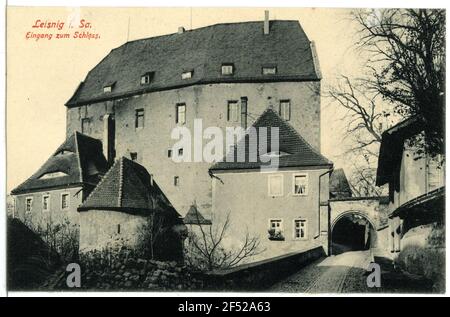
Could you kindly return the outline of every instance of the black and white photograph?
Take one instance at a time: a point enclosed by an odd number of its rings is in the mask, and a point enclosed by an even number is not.
[[[45,293],[52,295],[70,293],[133,292],[166,295],[248,293],[298,295],[348,294],[371,295],[429,294],[442,295],[446,293],[445,190],[446,8],[437,8],[386,8],[363,7],[356,8],[296,7],[227,7],[189,6],[182,7],[72,6],[6,6],[6,218],[6,284],[8,294]],[[271,308],[262,303],[247,303],[258,312]]]

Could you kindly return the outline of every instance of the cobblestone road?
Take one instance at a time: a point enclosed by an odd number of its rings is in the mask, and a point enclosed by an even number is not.
[[[372,290],[367,287],[365,274],[371,260],[371,256],[370,251],[352,251],[318,260],[291,276],[273,286],[273,288],[269,291],[278,292],[319,293],[354,293],[369,292]]]

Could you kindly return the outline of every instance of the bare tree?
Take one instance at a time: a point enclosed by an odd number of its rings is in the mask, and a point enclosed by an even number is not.
[[[188,235],[188,253],[186,259],[189,264],[203,270],[211,270],[219,268],[229,268],[237,265],[246,259],[261,253],[259,238],[251,236],[247,231],[242,240],[243,241],[240,247],[233,249],[227,249],[223,244],[228,229],[230,224],[230,218],[228,213],[224,222],[216,225],[202,223],[197,215],[198,224],[194,225],[198,230],[198,233],[191,229]]]
[[[444,131],[445,51],[445,9],[378,9],[376,10],[355,10],[352,15],[359,26],[358,36],[360,37],[357,46],[369,53],[370,57],[368,64],[371,74],[369,82],[371,89],[393,105],[393,111],[403,116],[416,116],[422,125],[425,133],[425,143],[426,151],[432,155],[443,152],[444,138]]]
[[[155,258],[155,247],[158,241],[161,237],[168,229],[164,226],[164,216],[155,211],[150,214],[147,218],[145,223],[138,228],[138,244],[137,248],[141,255],[148,258],[153,259]]]
[[[382,132],[402,117],[416,116],[423,127],[425,141],[422,148],[418,142],[423,142],[423,138],[410,138],[410,145],[416,148],[416,154],[420,155],[425,151],[433,155],[442,152],[444,140],[444,107],[445,43],[445,10],[384,9],[374,10],[354,10],[351,16],[358,26],[356,47],[368,53],[369,58],[366,64],[368,71],[361,78],[355,79],[342,75],[336,86],[330,88],[326,95],[335,103],[346,110],[343,120],[347,123],[345,138],[351,138],[351,146],[344,155],[355,164],[349,180],[355,195],[375,195],[380,192],[375,186],[375,171]]]
[[[350,146],[343,155],[347,160],[353,162],[352,168],[349,181],[353,193],[358,196],[378,196],[383,192],[375,186],[376,167],[381,139],[382,131],[391,124],[393,120],[391,114],[384,110],[382,101],[376,93],[368,91],[367,86],[367,80],[363,78],[355,79],[351,79],[347,76],[341,75],[336,85],[329,87],[325,95],[333,103],[345,110],[341,119],[345,124],[345,133],[344,138],[349,140]]]
[[[358,151],[358,154],[364,154],[377,157],[377,151],[381,141],[381,133],[390,114],[382,110],[376,94],[371,94],[367,93],[367,81],[363,79],[352,80],[345,75],[341,75],[337,85],[329,88],[325,96],[335,102],[345,110],[344,118],[341,118],[346,121],[346,138],[352,137],[352,147],[346,153]]]

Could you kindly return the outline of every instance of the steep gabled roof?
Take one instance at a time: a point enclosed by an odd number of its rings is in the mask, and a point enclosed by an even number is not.
[[[70,107],[103,100],[198,84],[237,82],[259,82],[320,80],[320,72],[315,53],[310,42],[298,21],[270,21],[270,34],[263,35],[263,21],[253,22],[218,24],[188,31],[127,42],[121,46],[114,49],[90,71],[66,105]],[[234,64],[234,75],[221,75],[221,64]],[[273,75],[262,75],[262,66],[276,66],[278,72]],[[141,76],[148,73],[153,74],[150,83],[146,85],[140,84]],[[185,71],[193,71],[192,78],[183,80],[180,75]],[[115,84],[111,92],[104,93],[103,88],[113,81]]]
[[[400,122],[382,133],[382,139],[379,154],[377,171],[376,182],[376,186],[381,186],[399,177],[400,170],[399,169],[403,153],[405,140],[418,134],[424,129],[417,117],[414,116]]]
[[[337,168],[339,169],[334,169],[330,176],[329,185],[329,191],[332,198],[347,198],[352,196],[352,192],[347,178],[343,169],[341,168]]]
[[[169,201],[157,184],[153,180],[145,168],[141,165],[122,156],[120,159],[116,161],[97,186],[90,194],[78,209],[78,211],[84,211],[96,209],[114,210],[132,213],[147,213],[151,211],[169,211],[176,212]]]
[[[200,224],[210,225],[212,224],[211,220],[205,219],[203,215],[201,214],[196,205],[191,205],[191,206],[188,212],[185,216],[183,220],[184,224],[189,224],[202,225]]]
[[[10,192],[15,195],[33,191],[87,184],[93,186],[98,183],[99,179],[108,170],[108,164],[102,152],[102,142],[99,140],[80,133],[75,131],[71,136],[67,138],[37,172],[20,185]]]
[[[300,135],[289,123],[284,120],[273,110],[269,108],[256,120],[252,127],[256,129],[256,137],[252,137],[247,133],[238,143],[235,147],[234,157],[229,163],[226,158],[230,154],[226,154],[222,161],[215,164],[210,168],[211,171],[249,169],[255,169],[267,165],[271,164],[260,157],[266,153],[259,153],[258,148],[260,138],[261,128],[266,128],[267,133],[267,154],[275,151],[270,149],[271,141],[271,128],[275,127],[279,129],[279,167],[306,167],[325,166],[330,167],[334,164],[316,150],[304,139]],[[245,151],[245,160],[242,162],[238,162],[238,148],[242,146]],[[256,160],[252,159],[256,156]]]

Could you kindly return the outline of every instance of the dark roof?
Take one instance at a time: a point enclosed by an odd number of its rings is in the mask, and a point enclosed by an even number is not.
[[[191,205],[191,206],[188,212],[185,216],[183,220],[184,224],[193,224],[198,225],[200,224],[211,225],[211,220],[205,219],[202,214],[198,211],[198,209],[196,205]]]
[[[334,170],[333,171],[330,176],[329,186],[329,190],[332,198],[339,198],[350,197],[352,196],[352,192],[347,178],[343,169],[339,168]]]
[[[417,117],[411,117],[399,123],[382,133],[382,140],[379,153],[377,172],[376,183],[377,186],[381,186],[393,180],[394,177],[398,177],[404,146],[405,140],[420,133],[423,128]]]
[[[222,161],[215,164],[210,168],[211,171],[224,170],[251,169],[259,168],[265,166],[269,166],[270,162],[264,162],[261,158],[258,148],[260,135],[260,128],[267,128],[267,153],[273,152],[270,148],[271,144],[271,127],[279,127],[279,150],[282,155],[279,158],[279,167],[306,167],[325,166],[330,167],[334,164],[316,150],[305,140],[300,135],[289,123],[284,120],[273,110],[269,108],[256,120],[252,127],[256,128],[256,137],[252,137],[247,133],[238,143],[235,147],[234,159],[230,162],[226,162],[227,154]],[[242,162],[238,162],[237,153],[241,145],[245,150],[245,160]],[[252,158],[256,156],[256,161],[252,163]],[[255,154],[253,150],[258,151]]]
[[[421,219],[422,221],[424,220],[428,223],[438,221],[439,218],[441,222],[445,216],[444,212],[445,210],[445,185],[430,192],[426,193],[406,202],[400,206],[389,215],[390,218],[397,217],[397,216],[403,219],[408,218],[412,219],[416,218],[417,220]],[[421,224],[427,224],[422,222]]]
[[[298,21],[270,21],[270,34],[263,35],[263,22],[253,22],[218,24],[196,29],[179,34],[178,33],[142,39],[128,42],[113,50],[90,71],[66,105],[73,106],[148,92],[174,88],[197,84],[232,82],[310,81],[320,79],[320,73],[311,48],[311,44]],[[221,64],[232,63],[235,69],[234,75],[221,76]],[[276,66],[278,72],[274,75],[262,75],[262,66]],[[141,76],[153,72],[150,84],[142,86],[140,82]],[[193,70],[192,79],[181,80],[181,72]],[[103,93],[103,87],[115,81],[113,92]]]
[[[54,188],[67,187],[74,185],[87,185],[95,186],[98,182],[100,178],[108,169],[108,164],[102,152],[102,142],[99,140],[80,133],[75,131],[71,136],[67,138],[37,172],[20,185],[11,191],[12,194],[20,194],[35,191]],[[59,173],[67,174],[60,177],[42,178],[46,173]]]
[[[124,157],[116,161],[97,186],[90,194],[78,209],[78,211],[83,211],[97,209],[115,210],[132,213],[147,213],[150,211],[170,211],[174,213],[176,212],[169,201],[162,191],[143,166],[135,162]]]

